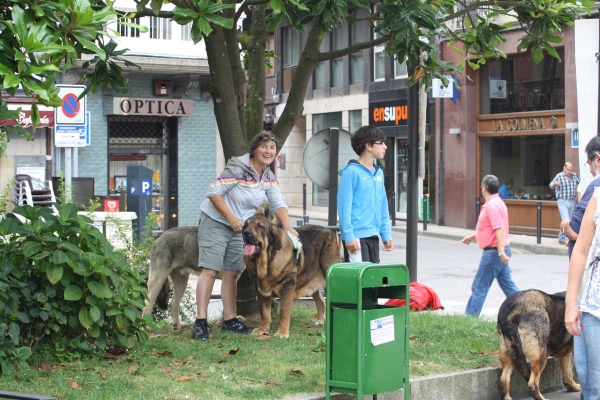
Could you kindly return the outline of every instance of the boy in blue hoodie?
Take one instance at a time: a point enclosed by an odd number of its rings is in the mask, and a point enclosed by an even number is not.
[[[352,148],[359,156],[359,160],[351,160],[342,171],[338,190],[337,203],[341,235],[344,246],[344,260],[356,262],[361,261],[379,263],[379,236],[382,240],[385,252],[393,250],[393,245],[387,198],[384,185],[384,174],[376,161],[384,158],[387,147],[385,143],[385,135],[375,126],[363,126],[352,136],[351,141]]]

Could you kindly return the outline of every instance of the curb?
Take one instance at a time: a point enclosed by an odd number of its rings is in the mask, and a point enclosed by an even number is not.
[[[456,373],[434,375],[410,379],[411,395],[411,400],[429,400],[433,399],[456,400],[468,400],[499,399],[501,394],[500,378],[501,374],[501,367],[489,367],[481,369],[465,371]],[[562,376],[558,359],[550,358],[540,380],[540,388],[543,393],[565,390],[562,381]],[[516,371],[512,374],[510,394],[514,400],[531,398],[525,379]],[[315,393],[311,394],[300,394],[284,398],[283,400],[326,400],[325,393]],[[404,400],[404,390],[379,394],[377,398],[383,400]],[[330,397],[339,400],[350,400],[357,398],[353,395],[332,393]],[[369,395],[362,398],[373,398]]]

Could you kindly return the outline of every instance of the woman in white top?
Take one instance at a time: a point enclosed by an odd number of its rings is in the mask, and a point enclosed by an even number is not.
[[[567,331],[573,335],[580,336],[580,331],[585,331],[583,338],[585,345],[585,353],[587,368],[586,380],[587,384],[583,394],[586,400],[600,400],[600,340],[597,340],[600,336],[600,270],[598,266],[600,259],[600,247],[591,248],[593,243],[599,239],[594,240],[594,236],[598,236],[600,231],[597,227],[600,223],[600,213],[598,209],[598,198],[600,194],[600,188],[596,188],[594,194],[587,207],[583,219],[579,235],[570,260],[567,286],[565,320]],[[590,250],[594,253],[588,258]],[[592,261],[588,263],[588,259]]]

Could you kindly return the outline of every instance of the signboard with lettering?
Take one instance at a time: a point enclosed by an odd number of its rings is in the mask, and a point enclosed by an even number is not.
[[[380,127],[385,126],[394,126],[407,125],[408,121],[408,108],[406,99],[399,99],[399,100],[369,103],[369,125]]]
[[[31,115],[31,104],[14,103],[10,103],[7,105],[9,110],[16,110],[22,108],[16,121],[10,120],[4,120],[0,119],[0,125],[9,126],[14,126],[18,124],[25,128],[31,127],[33,123]],[[40,124],[36,127],[40,128],[45,127],[54,127],[54,108],[41,105],[38,105],[38,109],[40,116]]]
[[[551,111],[544,111],[537,114],[529,113],[525,114],[517,113],[510,115],[479,115],[477,123],[477,132],[480,134],[518,134],[541,133],[565,133],[565,121],[564,110],[553,110]]]
[[[86,125],[55,125],[55,147],[86,147]]]
[[[443,85],[443,81],[437,77],[432,80],[432,98],[453,98],[454,85],[454,81],[452,77],[448,77],[449,81],[447,87]]]
[[[113,100],[113,114],[120,115],[143,115],[164,116],[187,117],[192,116],[194,111],[193,108],[194,103],[193,100],[146,98],[129,98],[115,97]]]

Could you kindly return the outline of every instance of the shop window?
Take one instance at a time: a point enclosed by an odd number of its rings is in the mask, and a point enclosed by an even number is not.
[[[300,31],[291,26],[282,29],[283,63],[284,67],[283,76],[283,91],[288,93],[291,88],[293,78],[299,61],[300,51],[300,42],[301,44]]]
[[[362,125],[362,110],[352,110],[350,111],[349,112],[349,125],[350,133],[354,134]]]
[[[562,171],[564,161],[565,148],[564,135],[534,135],[530,136],[521,136],[481,138],[481,163],[480,167],[481,177],[490,174],[497,176],[502,183],[508,179],[514,179],[513,194],[520,192],[524,199],[539,200],[555,200],[554,191],[549,188],[550,181],[557,173]]]
[[[535,64],[532,59],[527,59],[522,55],[516,55],[504,60],[492,61],[482,66],[480,74],[480,82],[481,114],[493,114],[564,109],[565,105],[564,90],[564,64],[557,59],[546,55],[540,63]],[[564,56],[564,49],[556,49],[562,60]]]
[[[181,41],[192,41],[191,32],[191,28],[192,24],[190,23],[189,23],[188,24],[180,26],[181,32]]]
[[[385,78],[385,46],[379,46],[374,48],[374,66],[373,70],[374,74],[373,79],[375,81],[383,81]]]
[[[369,25],[367,20],[363,19],[362,20],[358,20],[350,26],[351,32],[351,44],[353,45],[357,43],[364,42],[368,40]],[[350,61],[351,74],[350,79],[351,83],[358,83],[363,82],[363,56],[362,52],[351,54]]]
[[[408,72],[406,62],[400,63],[396,60],[394,63],[394,78],[397,79],[404,79],[408,78]]]

